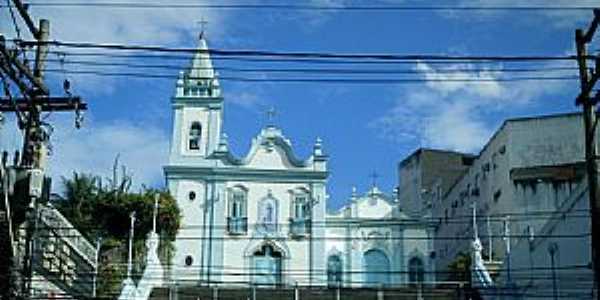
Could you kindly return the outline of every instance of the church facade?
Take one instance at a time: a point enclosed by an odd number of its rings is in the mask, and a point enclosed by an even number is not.
[[[343,286],[388,285],[432,280],[433,265],[428,258],[431,252],[430,225],[401,213],[395,197],[384,194],[375,187],[362,197],[354,193],[348,204],[335,212],[327,213],[328,156],[324,152],[321,139],[316,138],[311,155],[303,160],[294,154],[291,141],[274,125],[265,126],[252,141],[250,149],[244,157],[235,157],[228,148],[227,136],[222,132],[224,100],[218,78],[212,64],[205,38],[201,38],[190,67],[178,76],[175,95],[172,99],[173,128],[169,162],[164,168],[168,189],[177,201],[182,213],[182,223],[175,242],[175,250],[166,275],[166,282],[179,285],[208,285],[245,286],[249,284],[269,286]]]

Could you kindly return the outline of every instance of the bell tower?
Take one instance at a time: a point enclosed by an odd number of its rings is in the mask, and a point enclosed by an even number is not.
[[[180,72],[176,85],[176,92],[171,102],[174,113],[173,126],[169,164],[174,165],[181,164],[192,165],[200,163],[218,147],[221,130],[223,110],[223,100],[219,82],[211,60],[206,40],[202,32],[199,38],[199,45],[193,57],[189,68]]]

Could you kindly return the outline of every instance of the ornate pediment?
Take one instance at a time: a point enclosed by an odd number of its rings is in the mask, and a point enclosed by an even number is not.
[[[289,139],[285,137],[280,129],[273,126],[267,126],[261,130],[260,134],[254,138],[249,153],[242,159],[238,159],[233,156],[226,145],[226,141],[221,141],[219,149],[210,157],[220,159],[227,164],[254,169],[266,169],[273,170],[304,169],[309,168],[317,162],[323,162],[327,160],[327,156],[323,154],[320,138],[315,144],[312,156],[305,160],[298,159],[293,152],[292,145]]]

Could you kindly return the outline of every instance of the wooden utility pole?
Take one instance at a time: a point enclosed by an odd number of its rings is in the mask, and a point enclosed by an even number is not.
[[[591,214],[591,257],[593,266],[595,298],[600,300],[600,291],[599,287],[600,279],[600,201],[598,175],[598,156],[596,136],[597,117],[596,116],[596,105],[600,97],[597,93],[594,98],[590,95],[593,88],[600,76],[600,58],[595,57],[595,68],[590,72],[587,66],[587,61],[589,58],[587,54],[587,44],[591,42],[594,34],[600,22],[600,9],[594,9],[594,18],[587,32],[577,28],[575,36],[577,51],[577,59],[579,67],[580,83],[581,91],[575,103],[583,106],[583,115],[585,135],[585,159],[588,183],[589,203]]]
[[[13,4],[36,41],[36,55],[33,72],[29,67],[27,62],[19,59],[17,51],[8,50],[4,37],[0,33],[0,75],[10,80],[20,91],[22,98],[13,98],[8,90],[5,98],[0,98],[0,112],[15,112],[19,120],[19,127],[24,133],[22,154],[19,166],[15,166],[25,184],[19,184],[20,188],[15,187],[13,199],[1,206],[8,224],[15,223],[12,227],[16,231],[24,221],[26,230],[24,254],[20,254],[9,251],[0,255],[8,255],[10,263],[0,264],[0,274],[23,274],[4,282],[0,283],[0,298],[9,299],[28,297],[31,290],[34,263],[33,262],[35,246],[35,225],[37,217],[37,206],[42,193],[49,135],[43,127],[41,116],[42,112],[74,110],[77,114],[79,123],[79,112],[87,108],[79,97],[75,97],[70,94],[68,81],[64,86],[67,97],[52,98],[44,81],[44,70],[48,47],[47,43],[50,30],[50,22],[44,19],[40,20],[38,28],[28,13],[25,5],[19,0],[12,0]],[[1,227],[0,244],[11,244],[16,242],[7,237],[17,236],[15,232],[8,232],[10,226]],[[25,220],[18,220],[14,220],[15,209],[10,210],[12,205],[26,208]],[[22,268],[20,272],[15,272],[17,255],[22,256]],[[21,282],[21,289],[19,294],[17,282]]]

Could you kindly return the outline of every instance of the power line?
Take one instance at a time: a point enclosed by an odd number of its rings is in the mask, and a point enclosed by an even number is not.
[[[530,76],[498,78],[464,78],[430,79],[420,78],[388,79],[384,78],[378,79],[361,78],[357,79],[347,78],[258,78],[234,76],[221,76],[217,78],[223,81],[265,83],[321,83],[325,84],[330,83],[361,84],[414,84],[430,82],[453,82],[476,83],[511,82],[536,81],[566,81],[579,80],[575,74],[574,76]],[[177,79],[178,77],[174,75],[164,74],[152,74],[124,72],[105,72],[89,70],[64,70],[65,73],[69,74],[90,75],[110,77],[129,77],[141,79],[145,79],[149,78],[156,79]],[[53,69],[48,69],[47,72],[63,72],[63,70]],[[196,79],[191,76],[186,79]]]
[[[289,58],[311,58],[334,59],[358,59],[392,61],[411,61],[432,60],[455,61],[534,61],[576,61],[577,55],[572,55],[538,56],[534,55],[528,56],[523,55],[489,56],[471,56],[467,55],[463,56],[441,55],[411,55],[389,54],[343,54],[328,52],[290,52],[276,51],[254,50],[235,50],[209,49],[204,50],[195,48],[180,48],[156,46],[133,45],[121,44],[106,44],[82,42],[47,41],[48,42],[26,41],[22,41],[14,40],[19,44],[26,46],[35,46],[40,44],[52,46],[87,49],[106,49],[122,51],[138,51],[164,53],[205,53],[220,56],[280,57]],[[595,59],[595,56],[588,56],[587,59]]]
[[[355,227],[359,226],[368,227],[390,226],[399,225],[407,225],[427,223],[437,223],[444,217],[425,217],[406,220],[390,218],[391,219],[363,219],[359,218],[345,219],[332,219],[321,221],[311,221],[312,227],[322,227],[343,228],[347,226],[351,226]],[[491,223],[499,223],[503,222],[508,215],[512,222],[521,223],[521,222],[546,221],[560,214],[562,219],[589,218],[589,209],[572,209],[574,210],[564,211],[559,210],[553,211],[542,210],[536,211],[489,214]],[[449,218],[448,223],[457,224],[472,225],[472,215],[465,215],[457,214]],[[78,227],[78,229],[95,229],[101,227]],[[290,223],[274,223],[279,226],[286,226]],[[186,228],[193,228],[203,225],[187,225]],[[73,229],[70,227],[52,227],[59,229]],[[247,225],[259,225],[264,223],[257,223],[251,222]]]
[[[329,64],[336,65],[340,64],[347,65],[345,64],[369,65],[373,64],[378,65],[399,65],[412,64],[419,62],[429,64],[491,64],[495,61],[475,61],[466,59],[464,60],[426,60],[428,59],[409,61],[384,61],[372,60],[324,59],[292,58],[294,59],[280,58],[252,57],[220,56],[211,56],[211,60],[216,61],[222,60],[227,61],[255,62],[266,63],[300,63]],[[58,55],[65,55],[79,57],[95,57],[122,58],[126,59],[133,58],[159,59],[180,60],[189,61],[192,57],[193,53],[147,54],[133,53],[125,54],[102,52],[87,52],[73,51],[69,52],[53,50],[50,50],[49,53],[54,53]],[[516,63],[525,64],[538,63],[535,61],[504,61],[501,63]]]
[[[84,60],[75,60],[49,59],[46,61],[55,63],[59,62],[64,64],[90,66],[109,67],[125,67],[135,69],[139,69],[192,70],[213,70],[223,72],[256,73],[302,73],[310,74],[314,73],[319,74],[441,74],[464,73],[480,73],[484,74],[491,73],[535,73],[544,72],[575,71],[579,69],[575,67],[549,67],[527,68],[442,68],[429,70],[425,70],[389,68],[368,69],[346,68],[246,68],[218,67],[209,68],[207,67],[200,67],[186,68],[179,65],[159,64],[138,64],[122,62],[104,62]]]
[[[94,2],[77,2],[73,1],[55,2],[40,2],[29,3],[30,6],[45,7],[58,7],[62,8],[69,7],[119,8],[120,9],[190,9],[194,8],[227,10],[308,10],[331,11],[475,11],[527,11],[531,12],[546,11],[586,11],[594,9],[594,6],[571,5],[567,6],[563,5],[538,5],[503,6],[481,5],[477,6],[473,5],[458,5],[454,6],[446,5],[426,5],[420,6],[398,5],[328,5],[306,4],[246,4],[236,3],[228,4],[168,3],[112,2],[114,1]],[[1,5],[0,7],[6,7],[9,5]]]

